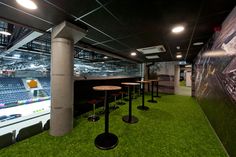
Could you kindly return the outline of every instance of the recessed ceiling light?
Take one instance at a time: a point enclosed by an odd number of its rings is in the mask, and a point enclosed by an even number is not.
[[[0,35],[1,34],[8,36],[12,34],[6,31],[0,31]]]
[[[136,52],[132,52],[131,55],[132,56],[136,56],[137,55]]]
[[[201,42],[197,42],[193,43],[194,46],[203,45],[205,43]]]
[[[178,46],[175,48],[179,50],[180,48],[180,46]]]
[[[173,28],[172,27],[172,32],[175,33],[179,33],[183,31],[184,31],[185,28],[182,26],[177,26]]]
[[[107,59],[109,57],[105,56],[104,55],[104,59]]]
[[[26,8],[32,10],[34,10],[38,8],[35,2],[31,0],[16,0],[17,3]]]
[[[182,58],[182,55],[181,54],[177,54],[176,57],[177,58]]]

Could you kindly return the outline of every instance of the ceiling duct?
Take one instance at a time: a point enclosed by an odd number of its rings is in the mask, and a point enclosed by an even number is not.
[[[157,45],[159,46],[155,46],[142,48],[137,49],[137,51],[138,51],[144,54],[144,55],[153,54],[157,53],[166,52],[166,50],[164,46],[162,45]]]
[[[156,59],[161,58],[157,55],[153,55],[149,56],[146,56],[147,59]]]

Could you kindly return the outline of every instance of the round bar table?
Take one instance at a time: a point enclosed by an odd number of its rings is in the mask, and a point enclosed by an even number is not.
[[[158,88],[159,84],[159,80],[152,80],[155,82],[156,88],[156,96],[153,97],[156,97],[160,98],[162,96],[159,96]]]
[[[145,90],[145,85],[143,84],[148,83],[150,83],[150,81],[137,81],[137,82],[142,84],[143,85],[142,92],[142,105],[138,106],[137,108],[140,110],[147,110],[150,108],[146,106],[144,104],[144,96],[145,98],[144,94]]]
[[[152,99],[150,100],[148,100],[148,102],[155,103],[157,103],[157,101],[153,99],[154,97],[154,82],[158,81],[156,80],[147,80],[151,82],[152,87],[151,91],[152,89],[151,93],[152,93]]]
[[[123,82],[120,84],[128,86],[129,103],[129,114],[125,116],[122,117],[122,120],[127,123],[134,124],[132,123],[136,123],[138,122],[138,118],[134,116],[132,116],[132,100],[131,87],[133,86],[140,85],[139,83],[127,82]]]
[[[105,107],[105,132],[101,134],[98,135],[95,140],[95,144],[97,148],[105,150],[111,149],[117,146],[118,142],[118,138],[115,134],[109,133],[109,106],[107,98],[107,95],[108,91],[119,90],[122,88],[118,86],[94,86],[93,89],[97,91],[105,91],[105,101],[104,99]]]

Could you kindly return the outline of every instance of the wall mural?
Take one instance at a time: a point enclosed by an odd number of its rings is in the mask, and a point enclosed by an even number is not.
[[[221,32],[216,32],[212,38],[199,54],[195,62],[194,71],[196,96],[198,101],[209,120],[223,144],[231,157],[236,157],[236,91],[236,7],[234,9],[222,24]]]

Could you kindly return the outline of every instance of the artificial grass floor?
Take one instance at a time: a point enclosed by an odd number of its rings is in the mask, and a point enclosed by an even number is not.
[[[226,157],[224,150],[212,130],[199,106],[193,98],[185,96],[169,95],[162,95],[161,99],[157,97],[158,103],[149,103],[145,100],[145,105],[151,108],[147,111],[136,110],[141,101],[141,97],[133,101],[133,115],[139,118],[139,122],[134,124],[127,124],[122,121],[122,116],[128,114],[128,103],[122,106],[118,109],[110,112],[110,131],[118,136],[119,140],[117,147],[111,150],[101,150],[95,147],[94,140],[97,135],[104,132],[104,116],[100,115],[100,120],[94,123],[87,121],[87,113],[77,118],[75,126],[72,132],[62,137],[51,137],[47,131],[3,149],[0,152],[0,157],[35,157],[39,156],[60,157]],[[145,99],[149,100],[150,96],[146,95]]]
[[[186,87],[186,81],[184,80],[182,81],[181,82],[180,80],[179,85],[182,86]]]

